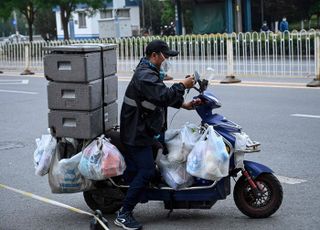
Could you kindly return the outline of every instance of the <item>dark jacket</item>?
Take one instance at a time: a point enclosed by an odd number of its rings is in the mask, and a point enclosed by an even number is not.
[[[283,20],[280,22],[279,29],[282,33],[283,32],[288,31],[289,27],[288,29],[288,22]]]
[[[185,89],[182,83],[174,83],[171,87],[167,87],[159,77],[159,70],[150,64],[147,59],[143,58],[138,65],[132,78],[126,90],[123,104],[122,105],[120,120],[120,134],[122,143],[133,146],[149,146],[153,144],[155,135],[166,129],[166,114],[168,106],[179,108],[182,106],[184,99],[183,97]]]

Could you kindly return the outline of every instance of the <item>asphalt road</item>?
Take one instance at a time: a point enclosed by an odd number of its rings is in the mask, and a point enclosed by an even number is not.
[[[220,85],[216,84],[210,88],[220,99],[223,106],[216,111],[242,126],[245,132],[262,143],[262,152],[250,155],[248,153],[247,158],[267,165],[272,168],[281,179],[284,190],[284,198],[282,206],[272,217],[265,219],[251,219],[243,215],[236,207],[231,194],[226,200],[217,202],[210,210],[177,210],[172,213],[170,218],[166,218],[167,212],[161,202],[151,202],[138,206],[135,211],[136,218],[144,224],[144,229],[264,229],[319,229],[320,219],[319,210],[320,202],[318,189],[320,185],[319,173],[320,151],[320,88],[293,87],[290,83],[276,86],[259,82],[259,84],[227,85]],[[85,203],[81,193],[75,194],[52,194],[47,181],[47,176],[41,177],[34,175],[33,160],[33,153],[35,149],[35,139],[46,132],[47,124],[47,108],[46,79],[38,77],[32,77],[8,76],[1,74],[0,82],[0,183],[18,189],[59,201],[85,211],[91,211]],[[89,229],[89,222],[91,217],[73,212],[69,210],[47,204],[0,187],[0,230],[67,229]],[[195,112],[181,110],[175,116],[170,128],[180,127],[187,121],[199,124],[200,120]],[[122,97],[128,81],[119,79],[119,97]],[[107,215],[111,229],[118,229],[113,223],[114,215]],[[171,109],[169,113],[169,123],[177,110]],[[192,90],[186,99],[191,99],[193,94]]]

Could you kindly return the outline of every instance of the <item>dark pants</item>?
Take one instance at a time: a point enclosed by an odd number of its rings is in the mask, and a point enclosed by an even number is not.
[[[123,211],[132,211],[138,202],[139,203],[145,194],[146,189],[155,173],[155,169],[154,160],[152,152],[152,146],[145,146],[141,147],[133,146],[126,145],[127,150],[125,155],[124,155],[127,167],[125,174],[125,178],[131,183],[123,203]]]

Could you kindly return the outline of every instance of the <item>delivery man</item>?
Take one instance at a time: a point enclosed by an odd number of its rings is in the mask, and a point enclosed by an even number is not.
[[[170,57],[178,56],[178,51],[170,50],[166,42],[159,40],[153,40],[146,46],[146,57],[142,58],[137,66],[134,74],[126,90],[122,106],[120,120],[120,130],[121,142],[126,146],[127,152],[124,157],[126,161],[128,170],[134,172],[132,179],[121,209],[119,211],[115,220],[115,224],[128,230],[141,229],[142,225],[133,217],[132,212],[137,203],[139,203],[150,181],[155,173],[155,167],[152,149],[152,145],[164,130],[166,125],[166,117],[167,107],[191,109],[200,102],[196,101],[185,102],[183,97],[185,90],[194,86],[195,81],[193,76],[187,76],[178,83],[174,83],[171,87],[167,87],[163,82],[165,74],[162,70],[161,65]]]

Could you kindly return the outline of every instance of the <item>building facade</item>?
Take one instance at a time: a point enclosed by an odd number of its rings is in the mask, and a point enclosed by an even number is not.
[[[93,39],[98,38],[121,37],[126,37],[140,34],[140,15],[139,6],[136,1],[128,0],[115,0],[107,3],[103,9],[97,10],[94,14],[90,14],[88,10],[88,6],[84,4],[79,4],[74,12],[72,12],[69,23],[69,31],[70,39]],[[54,10],[56,15],[57,35],[58,39],[64,39],[64,35],[61,21],[60,10],[57,6]]]

